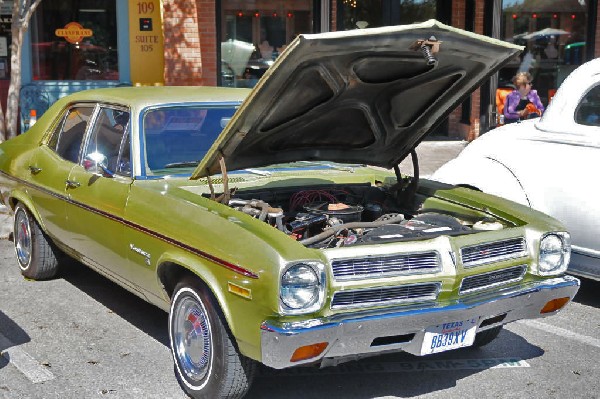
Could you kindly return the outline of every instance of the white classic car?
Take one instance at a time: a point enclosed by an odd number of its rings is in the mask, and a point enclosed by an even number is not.
[[[512,200],[548,214],[562,221],[572,235],[572,257],[568,272],[600,281],[600,224],[597,219],[600,214],[600,191],[593,176],[600,165],[600,59],[596,59],[581,66],[569,75],[559,89],[542,117],[504,126],[482,136],[468,145],[459,156],[444,165],[433,174],[432,179],[447,183],[474,188]]]

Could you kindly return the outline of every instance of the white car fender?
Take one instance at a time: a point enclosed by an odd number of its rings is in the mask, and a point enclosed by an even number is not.
[[[438,169],[431,177],[431,179],[445,183],[472,188],[487,193],[499,196],[527,206],[531,207],[529,200],[521,184],[512,171],[499,161],[490,157],[467,157],[456,158],[448,162]]]

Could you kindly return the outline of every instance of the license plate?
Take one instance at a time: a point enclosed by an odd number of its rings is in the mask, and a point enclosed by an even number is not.
[[[432,354],[455,349],[472,345],[475,338],[478,319],[471,319],[460,321],[450,322],[430,327],[426,329],[421,350],[421,355]]]

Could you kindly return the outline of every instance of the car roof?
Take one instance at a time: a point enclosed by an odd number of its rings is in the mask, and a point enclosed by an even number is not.
[[[60,103],[61,107],[70,103],[81,102],[99,102],[121,104],[134,108],[141,109],[146,107],[167,104],[204,102],[215,103],[240,103],[246,98],[251,89],[245,89],[218,87],[190,86],[143,86],[141,87],[123,87],[85,90],[62,98],[56,103]]]

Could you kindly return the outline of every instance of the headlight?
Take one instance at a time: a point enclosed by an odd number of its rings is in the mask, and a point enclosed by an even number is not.
[[[543,236],[540,242],[539,265],[539,275],[553,275],[560,274],[566,271],[570,258],[571,249],[570,236],[567,232],[555,232],[553,233],[549,233]]]
[[[285,270],[281,277],[280,296],[283,312],[287,314],[298,314],[307,313],[318,310],[321,307],[324,296],[324,269],[322,265],[315,263],[297,263],[290,266]]]

